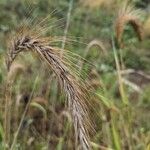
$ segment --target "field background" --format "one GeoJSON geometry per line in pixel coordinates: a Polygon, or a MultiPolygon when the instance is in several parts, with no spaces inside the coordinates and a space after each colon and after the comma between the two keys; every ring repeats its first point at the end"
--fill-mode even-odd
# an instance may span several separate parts
{"type": "Polygon", "coordinates": [[[66,98],[53,72],[42,62],[36,57],[28,53],[24,53],[16,59],[9,72],[7,72],[6,61],[10,40],[10,35],[13,35],[22,24],[27,26],[32,29],[41,20],[47,17],[43,22],[42,28],[36,32],[42,32],[43,36],[49,36],[55,39],[51,44],[60,48],[64,47],[64,54],[66,50],[77,54],[85,59],[84,63],[80,63],[80,57],[72,58],[73,63],[81,68],[82,80],[86,85],[92,98],[88,100],[92,103],[91,109],[91,119],[94,125],[95,132],[91,134],[91,142],[93,149],[124,150],[150,150],[150,56],[150,4],[149,0],[130,0],[135,7],[134,9],[140,9],[140,15],[138,18],[141,25],[143,40],[139,42],[136,32],[129,23],[125,25],[122,37],[123,45],[119,46],[117,43],[115,26],[118,10],[123,7],[121,0],[110,0],[108,3],[103,0],[40,0],[33,0],[29,2],[22,0],[0,0],[0,98],[0,149],[10,149],[13,142],[13,149],[18,150],[43,150],[47,149],[54,150],[71,150],[75,149],[75,140],[73,127],[71,117],[66,105],[66,98]],[[23,116],[24,110],[31,99],[27,113],[23,116]],[[6,107],[6,99],[11,100],[7,109],[6,107]],[[7,85],[7,80],[11,81],[11,86],[7,85]],[[9,146],[5,147],[5,141],[9,146]],[[18,131],[16,138],[14,138],[17,131],[18,131]],[[4,111],[7,110],[8,114],[4,111]]]}

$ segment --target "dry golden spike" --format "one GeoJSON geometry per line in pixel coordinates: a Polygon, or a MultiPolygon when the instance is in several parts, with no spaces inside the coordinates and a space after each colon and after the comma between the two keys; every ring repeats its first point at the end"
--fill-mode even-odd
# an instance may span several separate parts
{"type": "Polygon", "coordinates": [[[87,105],[85,101],[87,100],[86,92],[83,90],[83,86],[81,85],[76,77],[72,72],[64,61],[60,56],[60,51],[57,49],[50,46],[50,41],[48,42],[47,38],[41,38],[34,35],[29,32],[25,32],[27,33],[21,33],[10,43],[12,43],[10,47],[8,48],[10,49],[8,63],[8,68],[9,68],[11,64],[16,57],[20,52],[31,51],[37,53],[40,58],[48,64],[58,77],[60,84],[65,93],[66,94],[68,107],[72,117],[75,133],[76,141],[80,143],[82,147],[82,149],[87,150],[91,149],[88,129],[89,129],[90,124],[88,110],[87,105]]]}
{"type": "Polygon", "coordinates": [[[130,4],[124,3],[120,9],[119,10],[117,18],[115,22],[115,32],[117,41],[120,47],[124,46],[123,45],[122,39],[125,26],[128,24],[130,24],[132,26],[136,33],[139,40],[141,41],[143,36],[142,26],[141,24],[140,17],[142,13],[141,10],[134,8],[134,6],[130,4]]]}

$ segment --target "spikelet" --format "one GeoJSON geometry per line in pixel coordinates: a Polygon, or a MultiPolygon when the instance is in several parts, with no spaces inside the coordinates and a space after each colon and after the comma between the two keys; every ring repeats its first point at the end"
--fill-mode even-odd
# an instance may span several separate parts
{"type": "Polygon", "coordinates": [[[16,57],[20,52],[27,51],[32,51],[36,53],[43,61],[47,62],[47,63],[53,71],[54,71],[58,78],[61,86],[65,93],[67,98],[68,107],[71,114],[74,126],[76,140],[77,142],[79,141],[81,145],[84,150],[88,150],[91,149],[90,146],[90,142],[88,130],[88,127],[91,126],[90,124],[87,105],[85,101],[86,101],[87,97],[86,98],[86,93],[81,86],[75,74],[73,73],[72,72],[64,61],[62,57],[60,57],[60,51],[57,49],[50,46],[50,40],[49,42],[46,37],[45,39],[43,38],[35,36],[37,35],[30,34],[33,33],[29,31],[29,32],[22,33],[16,37],[15,38],[11,43],[12,43],[10,47],[8,67],[9,68],[11,64],[16,57]]]}
{"type": "Polygon", "coordinates": [[[117,41],[119,46],[122,47],[123,45],[122,38],[125,26],[129,23],[132,26],[136,33],[139,40],[141,41],[143,36],[142,26],[141,24],[140,17],[142,13],[139,9],[135,9],[131,4],[124,3],[122,7],[119,10],[117,18],[115,22],[115,32],[117,41]]]}
{"type": "Polygon", "coordinates": [[[105,47],[105,46],[102,41],[95,39],[96,40],[92,40],[88,45],[85,52],[85,56],[84,56],[85,58],[88,53],[91,47],[96,46],[97,46],[101,49],[102,53],[102,54],[106,56],[108,53],[105,47]]]}

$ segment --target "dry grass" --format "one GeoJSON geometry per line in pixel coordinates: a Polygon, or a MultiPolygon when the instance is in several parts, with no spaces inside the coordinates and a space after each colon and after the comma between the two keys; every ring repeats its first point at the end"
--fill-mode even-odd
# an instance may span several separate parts
{"type": "Polygon", "coordinates": [[[150,15],[145,22],[143,28],[144,31],[144,35],[145,37],[149,37],[150,35],[150,15]]]}
{"type": "Polygon", "coordinates": [[[28,32],[29,33],[22,33],[16,37],[15,38],[12,42],[12,44],[10,47],[9,57],[8,68],[10,68],[10,66],[13,61],[20,52],[27,51],[33,51],[38,54],[38,56],[43,59],[42,60],[47,62],[47,63],[52,69],[55,73],[59,79],[60,84],[63,90],[65,91],[68,102],[68,107],[71,114],[74,126],[76,138],[76,142],[79,140],[82,147],[84,150],[90,149],[90,141],[89,136],[88,129],[90,125],[90,122],[88,114],[88,109],[86,103],[87,96],[83,93],[86,92],[81,87],[79,83],[74,74],[69,70],[67,66],[64,62],[63,58],[60,57],[60,51],[50,46],[51,45],[47,44],[51,42],[46,39],[42,38],[38,38],[34,35],[28,32]]]}
{"type": "Polygon", "coordinates": [[[80,0],[83,5],[83,6],[87,6],[91,8],[102,7],[102,6],[107,7],[113,6],[111,5],[113,4],[117,1],[115,0],[108,0],[110,1],[102,0],[93,0],[95,1],[91,0],[85,0],[87,1],[83,0],[80,0]]]}
{"type": "Polygon", "coordinates": [[[8,81],[14,82],[12,81],[14,81],[18,78],[19,74],[20,74],[25,71],[25,66],[22,64],[18,63],[14,63],[10,68],[9,72],[8,73],[8,81]]]}
{"type": "Polygon", "coordinates": [[[108,54],[106,49],[105,46],[102,41],[98,40],[94,39],[96,40],[92,40],[88,45],[84,54],[85,54],[84,57],[85,59],[91,47],[92,48],[94,46],[98,46],[101,50],[103,55],[106,56],[108,54]]]}
{"type": "MultiPolygon", "coordinates": [[[[104,55],[102,56],[106,57],[108,53],[107,54],[107,50],[105,46],[102,41],[95,39],[90,42],[89,43],[86,48],[84,52],[84,56],[83,56],[85,60],[87,57],[87,56],[89,53],[92,47],[97,46],[99,49],[100,50],[99,55],[104,55]]],[[[80,70],[84,69],[83,68],[84,63],[81,59],[81,62],[79,66],[80,66],[80,70]]]]}
{"type": "Polygon", "coordinates": [[[25,69],[24,65],[18,63],[14,63],[10,68],[7,76],[6,86],[5,89],[6,87],[5,92],[5,119],[4,123],[5,133],[4,139],[5,141],[6,147],[9,147],[10,142],[11,130],[11,113],[12,107],[11,109],[12,105],[11,97],[12,95],[12,83],[18,78],[19,74],[25,71],[25,69]]]}
{"type": "Polygon", "coordinates": [[[133,8],[135,7],[130,4],[124,3],[123,2],[122,8],[121,6],[118,12],[117,18],[115,22],[115,32],[117,41],[120,47],[123,47],[123,43],[122,39],[124,30],[126,25],[129,24],[132,26],[136,33],[139,40],[141,41],[143,37],[143,32],[142,25],[140,19],[141,14],[142,14],[140,10],[133,8]]]}
{"type": "MultiPolygon", "coordinates": [[[[148,86],[149,76],[142,68],[138,67],[141,71],[135,69],[127,70],[134,67],[133,61],[137,65],[142,63],[137,61],[141,58],[130,58],[130,48],[136,49],[135,54],[144,50],[134,38],[130,38],[131,34],[129,32],[127,24],[131,25],[137,33],[142,30],[140,19],[140,14],[136,13],[136,9],[130,5],[123,6],[119,6],[121,10],[116,21],[116,36],[114,36],[110,26],[113,25],[114,9],[117,10],[116,6],[112,5],[114,0],[107,1],[99,0],[94,1],[88,0],[82,3],[89,3],[85,9],[80,3],[73,5],[73,10],[66,21],[66,28],[63,37],[57,37],[56,34],[63,34],[62,29],[54,31],[49,30],[51,25],[47,23],[53,23],[48,16],[42,21],[38,18],[30,19],[29,28],[24,28],[20,27],[17,31],[17,35],[13,35],[9,40],[9,52],[7,65],[8,67],[8,75],[3,65],[0,71],[1,93],[0,92],[1,106],[0,140],[2,138],[0,146],[12,150],[19,148],[24,149],[91,149],[111,149],[109,150],[144,149],[149,148],[149,138],[148,113],[148,108],[149,88],[147,89],[148,94],[144,95],[146,86],[140,85],[144,83],[137,77],[140,76],[148,86]],[[134,44],[128,45],[125,49],[118,49],[115,40],[116,37],[121,48],[125,40],[134,44]],[[68,39],[67,35],[83,36],[83,39],[79,38],[77,41],[68,39]],[[89,44],[79,45],[80,40],[89,40],[89,44]],[[97,6],[103,9],[85,11],[90,8],[96,8],[97,6]],[[82,58],[71,52],[76,51],[85,58],[82,58]],[[95,134],[91,135],[92,127],[96,130],[95,134]],[[103,8],[108,4],[111,8],[107,10],[103,8]],[[62,50],[53,46],[61,46],[62,50]],[[36,55],[41,61],[34,59],[36,55]],[[94,124],[90,124],[91,116],[94,124]],[[71,131],[73,124],[75,133],[71,131]],[[71,23],[69,28],[69,22],[71,18],[71,23]],[[134,81],[142,83],[139,85],[134,81]],[[66,46],[70,51],[65,50],[66,46]],[[64,108],[67,102],[67,109],[64,108]],[[92,40],[97,38],[102,40],[92,40]],[[31,57],[30,53],[35,54],[31,57]],[[80,8],[81,12],[77,12],[80,8]],[[124,52],[122,56],[120,52],[124,52]],[[112,35],[112,42],[110,39],[112,35]],[[72,42],[78,42],[73,44],[72,42]],[[18,56],[21,56],[16,60],[18,56]],[[22,61],[27,63],[21,63],[22,61]]],[[[59,19],[67,13],[64,11],[54,18],[59,19]]],[[[68,3],[64,1],[65,9],[68,8],[68,3]]],[[[142,39],[142,33],[139,33],[140,39],[142,39]]],[[[145,31],[148,29],[145,22],[145,31]]],[[[116,0],[119,4],[122,0],[116,0]]],[[[2,65],[4,59],[0,60],[2,65]]],[[[61,27],[63,22],[59,22],[61,27]]],[[[41,3],[38,5],[40,9],[41,3]]],[[[48,7],[44,5],[44,9],[48,7]]]]}

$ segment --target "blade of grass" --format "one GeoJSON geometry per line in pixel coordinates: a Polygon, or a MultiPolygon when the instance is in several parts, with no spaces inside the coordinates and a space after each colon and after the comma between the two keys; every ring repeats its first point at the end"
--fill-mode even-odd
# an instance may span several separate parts
{"type": "Polygon", "coordinates": [[[73,5],[73,0],[70,0],[69,5],[69,7],[67,17],[67,21],[66,26],[64,31],[64,35],[62,43],[62,47],[61,56],[62,58],[64,48],[65,48],[66,39],[69,27],[70,23],[71,13],[73,5]]]}
{"type": "Polygon", "coordinates": [[[11,83],[7,80],[6,86],[5,97],[5,116],[4,120],[5,118],[4,123],[4,132],[5,130],[4,134],[5,132],[4,137],[5,149],[8,149],[9,148],[10,140],[10,127],[11,113],[11,95],[12,83],[11,83]]]}
{"type": "Polygon", "coordinates": [[[117,132],[116,122],[114,121],[116,121],[113,115],[113,113],[110,115],[112,116],[111,119],[111,128],[113,140],[115,150],[121,150],[121,143],[118,131],[117,132]]]}
{"type": "Polygon", "coordinates": [[[15,145],[17,141],[17,138],[18,136],[22,125],[26,114],[29,107],[30,103],[32,99],[31,98],[33,95],[34,91],[36,87],[37,82],[39,77],[37,76],[34,82],[33,88],[31,93],[30,98],[27,104],[23,114],[21,118],[21,120],[18,128],[14,136],[14,139],[11,146],[10,150],[14,150],[15,145]]]}
{"type": "Polygon", "coordinates": [[[121,67],[120,66],[118,57],[114,42],[114,40],[112,37],[112,44],[114,56],[116,65],[117,72],[119,85],[119,89],[122,101],[124,105],[128,105],[129,104],[128,99],[125,93],[124,87],[121,74],[121,68],[120,70],[121,67]]]}

